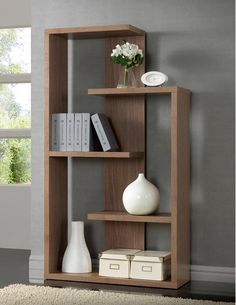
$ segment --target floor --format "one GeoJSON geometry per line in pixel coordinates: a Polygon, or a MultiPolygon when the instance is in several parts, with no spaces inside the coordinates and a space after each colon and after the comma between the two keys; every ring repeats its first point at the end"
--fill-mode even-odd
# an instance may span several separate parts
{"type": "Polygon", "coordinates": [[[0,249],[0,288],[1,288],[7,285],[15,283],[22,283],[27,284],[29,283],[28,279],[29,271],[28,261],[29,262],[30,251],[28,250],[5,249],[0,249]]]}
{"type": "MultiPolygon", "coordinates": [[[[89,288],[97,290],[109,290],[137,292],[141,292],[161,295],[166,296],[178,297],[196,299],[206,299],[216,301],[235,302],[235,288],[234,284],[193,281],[177,290],[169,289],[157,289],[147,288],[131,287],[108,285],[89,284],[70,282],[47,281],[46,284],[50,284],[51,286],[64,287],[68,286],[70,287],[89,288]]],[[[30,253],[31,251],[25,250],[0,249],[0,288],[15,283],[29,284],[28,279],[29,269],[28,264],[30,253]]]]}

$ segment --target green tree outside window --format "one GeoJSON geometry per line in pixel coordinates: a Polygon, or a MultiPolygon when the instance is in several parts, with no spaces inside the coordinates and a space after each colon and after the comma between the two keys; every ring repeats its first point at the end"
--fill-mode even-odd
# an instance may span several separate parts
{"type": "MultiPolygon", "coordinates": [[[[31,178],[30,163],[30,159],[31,143],[30,139],[6,139],[0,138],[0,184],[6,183],[10,184],[21,183],[30,183],[31,178]]],[[[16,86],[21,86],[21,84],[13,85],[15,84],[0,84],[0,129],[15,128],[30,128],[31,124],[30,117],[30,110],[24,110],[22,106],[26,102],[22,100],[20,102],[15,99],[14,92],[16,86]]],[[[13,49],[22,50],[23,45],[20,38],[25,29],[5,29],[0,31],[0,74],[8,74],[25,73],[25,67],[23,62],[12,62],[14,61],[11,55],[13,49]]],[[[19,99],[24,99],[23,94],[21,94],[19,99]]],[[[21,60],[21,56],[19,56],[19,61],[21,60]]]]}

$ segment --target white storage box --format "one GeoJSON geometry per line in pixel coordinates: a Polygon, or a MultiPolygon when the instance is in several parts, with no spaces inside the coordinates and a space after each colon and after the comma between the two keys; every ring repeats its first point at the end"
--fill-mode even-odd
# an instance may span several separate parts
{"type": "Polygon", "coordinates": [[[157,280],[164,280],[170,276],[171,264],[171,257],[170,252],[158,251],[141,251],[137,253],[136,253],[131,262],[131,269],[130,278],[138,279],[157,280]]]}
{"type": "Polygon", "coordinates": [[[99,255],[99,275],[102,276],[116,277],[123,278],[129,278],[130,276],[130,271],[131,259],[134,257],[135,253],[140,252],[140,250],[132,249],[112,249],[105,251],[99,255]]]}

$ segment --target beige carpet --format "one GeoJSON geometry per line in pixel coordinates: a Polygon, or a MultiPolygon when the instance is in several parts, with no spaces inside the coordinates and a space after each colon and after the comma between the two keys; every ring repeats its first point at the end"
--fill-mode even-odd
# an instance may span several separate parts
{"type": "Polygon", "coordinates": [[[56,288],[15,284],[16,285],[11,285],[0,290],[0,305],[86,305],[128,305],[132,304],[137,305],[199,305],[224,305],[235,304],[233,303],[218,302],[195,300],[164,297],[154,295],[122,293],[118,292],[81,290],[66,288],[56,288]]]}

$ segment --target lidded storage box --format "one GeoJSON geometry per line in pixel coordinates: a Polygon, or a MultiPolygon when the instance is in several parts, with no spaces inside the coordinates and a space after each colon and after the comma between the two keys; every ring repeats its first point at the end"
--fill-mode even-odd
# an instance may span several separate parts
{"type": "Polygon", "coordinates": [[[141,251],[137,253],[136,253],[132,260],[131,265],[131,269],[130,278],[138,279],[157,280],[164,280],[170,276],[171,266],[171,257],[170,252],[162,251],[141,251]]]}
{"type": "Polygon", "coordinates": [[[134,257],[135,253],[140,252],[140,250],[134,249],[111,249],[101,253],[99,256],[99,275],[102,276],[118,277],[123,278],[129,278],[130,276],[130,271],[131,259],[134,257]]]}

